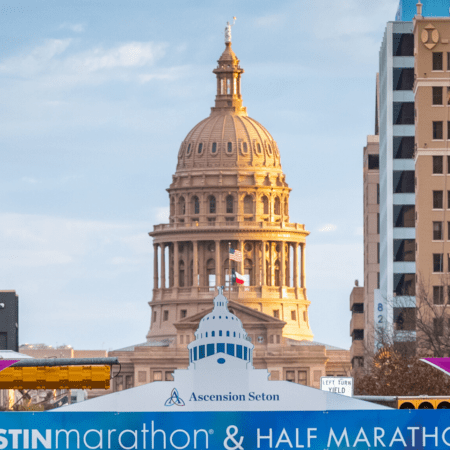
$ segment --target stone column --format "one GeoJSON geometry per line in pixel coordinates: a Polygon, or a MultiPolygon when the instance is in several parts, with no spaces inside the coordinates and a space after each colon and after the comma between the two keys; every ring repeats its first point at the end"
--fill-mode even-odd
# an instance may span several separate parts
{"type": "Polygon", "coordinates": [[[306,287],[305,276],[305,243],[302,243],[301,246],[301,287],[304,288],[306,287]]]}
{"type": "Polygon", "coordinates": [[[173,244],[174,246],[174,265],[173,269],[174,273],[174,287],[177,288],[179,287],[179,253],[178,242],[175,241],[173,244]]]}
{"type": "Polygon", "coordinates": [[[260,273],[261,275],[260,266],[259,253],[259,249],[257,241],[253,241],[253,254],[252,258],[254,269],[253,279],[254,281],[253,285],[255,286],[259,286],[260,284],[260,273]]]}
{"type": "Polygon", "coordinates": [[[266,273],[266,241],[262,241],[262,281],[261,285],[264,286],[266,285],[267,274],[266,273]]]}
{"type": "MultiPolygon", "coordinates": [[[[216,286],[221,286],[221,275],[220,277],[221,272],[220,245],[220,240],[216,240],[215,243],[215,276],[216,286]]],[[[216,205],[216,211],[217,209],[217,203],[216,205]]]]}
{"type": "Polygon", "coordinates": [[[193,281],[192,285],[195,287],[199,286],[198,285],[198,241],[193,241],[193,281]]]}
{"type": "Polygon", "coordinates": [[[166,285],[165,280],[165,250],[166,246],[164,242],[160,245],[161,249],[161,274],[160,285],[161,289],[165,289],[166,285]]]}
{"type": "Polygon", "coordinates": [[[274,281],[274,251],[276,251],[276,245],[274,250],[274,248],[273,243],[269,241],[269,276],[270,286],[274,286],[275,285],[274,281]]]}
{"type": "Polygon", "coordinates": [[[284,242],[280,242],[281,248],[281,252],[280,271],[280,287],[284,286],[286,284],[285,281],[285,244],[284,242]]]}
{"type": "Polygon", "coordinates": [[[152,288],[157,289],[158,289],[158,248],[159,244],[154,244],[154,287],[152,288]]]}
{"type": "Polygon", "coordinates": [[[296,241],[293,245],[294,247],[294,261],[293,265],[294,271],[294,287],[297,288],[299,287],[298,278],[298,272],[299,274],[298,265],[299,264],[298,257],[298,249],[299,245],[296,241]]]}

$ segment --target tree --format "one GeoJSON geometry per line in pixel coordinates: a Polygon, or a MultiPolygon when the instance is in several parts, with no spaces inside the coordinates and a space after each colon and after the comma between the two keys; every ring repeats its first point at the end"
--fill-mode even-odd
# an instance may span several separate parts
{"type": "Polygon", "coordinates": [[[372,360],[369,367],[364,371],[358,372],[358,376],[355,377],[355,395],[362,395],[395,396],[408,396],[427,395],[431,396],[440,395],[450,395],[450,377],[438,370],[421,361],[419,357],[406,357],[396,351],[391,347],[384,347],[378,351],[372,360]]]}

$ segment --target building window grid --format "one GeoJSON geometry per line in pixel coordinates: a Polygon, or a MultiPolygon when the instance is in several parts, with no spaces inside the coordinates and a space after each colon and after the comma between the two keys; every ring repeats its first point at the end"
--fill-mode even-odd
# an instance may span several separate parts
{"type": "Polygon", "coordinates": [[[433,240],[435,241],[439,241],[443,240],[443,222],[439,221],[434,221],[433,224],[433,240]]]}
{"type": "Polygon", "coordinates": [[[443,291],[443,286],[433,286],[433,301],[434,305],[442,305],[444,304],[443,291]]]}
{"type": "Polygon", "coordinates": [[[434,174],[443,174],[443,156],[434,156],[432,157],[432,161],[433,169],[432,167],[433,173],[434,174]]]}
{"type": "Polygon", "coordinates": [[[443,69],[443,53],[441,52],[433,52],[432,65],[432,70],[435,71],[442,71],[443,69]]]}
{"type": "Polygon", "coordinates": [[[433,209],[443,209],[443,191],[433,191],[433,209]]]}
{"type": "Polygon", "coordinates": [[[441,253],[437,254],[433,254],[433,272],[436,273],[442,273],[443,271],[443,254],[441,253]]]}
{"type": "Polygon", "coordinates": [[[442,105],[443,103],[443,87],[432,87],[432,104],[435,105],[442,105]]]}
{"type": "Polygon", "coordinates": [[[433,140],[442,140],[443,138],[443,122],[441,121],[433,121],[433,140]]]}

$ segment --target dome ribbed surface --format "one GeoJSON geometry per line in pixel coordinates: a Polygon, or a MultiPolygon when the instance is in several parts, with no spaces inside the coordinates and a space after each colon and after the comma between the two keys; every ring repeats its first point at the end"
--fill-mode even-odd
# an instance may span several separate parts
{"type": "Polygon", "coordinates": [[[267,130],[255,120],[245,115],[229,112],[225,113],[214,113],[209,117],[197,124],[189,133],[181,145],[178,158],[177,172],[194,168],[225,167],[223,168],[237,167],[241,168],[247,166],[251,168],[277,168],[281,171],[280,159],[277,144],[267,130]]]}

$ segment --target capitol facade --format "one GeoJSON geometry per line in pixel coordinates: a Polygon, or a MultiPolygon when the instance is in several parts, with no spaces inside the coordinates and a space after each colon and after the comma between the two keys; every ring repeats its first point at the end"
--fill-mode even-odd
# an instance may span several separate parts
{"type": "MultiPolygon", "coordinates": [[[[170,211],[169,223],[155,225],[151,235],[154,247],[154,282],[149,329],[144,343],[110,352],[110,356],[118,356],[122,371],[114,380],[114,391],[121,390],[154,381],[170,381],[174,370],[186,368],[199,356],[197,346],[192,345],[195,338],[206,341],[203,351],[208,352],[208,340],[216,336],[198,336],[198,325],[210,321],[218,286],[224,286],[223,294],[227,297],[231,328],[222,332],[245,333],[247,345],[241,346],[238,357],[244,362],[252,361],[255,368],[268,370],[271,380],[287,380],[319,388],[321,375],[347,375],[351,368],[348,351],[313,341],[308,314],[310,302],[306,294],[305,249],[308,232],[303,224],[289,222],[289,187],[281,167],[280,152],[271,134],[259,123],[248,116],[242,100],[241,77],[244,71],[232,49],[229,28],[225,48],[214,71],[217,78],[217,89],[215,103],[210,115],[191,130],[180,145],[175,173],[168,188],[170,211]],[[229,285],[232,269],[245,277],[244,285],[229,285]],[[239,251],[242,256],[240,261],[230,260],[229,248],[239,251]]],[[[243,340],[233,335],[225,338],[243,340]]]]}

